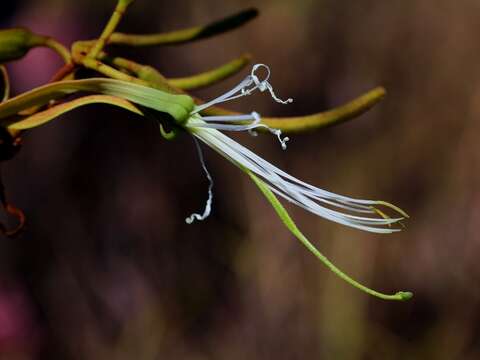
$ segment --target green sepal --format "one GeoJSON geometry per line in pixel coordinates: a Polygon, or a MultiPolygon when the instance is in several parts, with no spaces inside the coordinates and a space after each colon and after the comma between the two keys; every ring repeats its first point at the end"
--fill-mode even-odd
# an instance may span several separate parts
{"type": "Polygon", "coordinates": [[[104,78],[92,78],[90,79],[65,81],[57,82],[42,86],[17,96],[6,101],[0,105],[0,125],[9,125],[9,121],[7,118],[32,107],[45,105],[51,101],[81,91],[114,96],[125,99],[142,106],[169,114],[177,124],[182,124],[187,121],[194,107],[194,101],[189,95],[175,95],[153,88],[129,82],[104,78]]]}
{"type": "Polygon", "coordinates": [[[335,274],[342,279],[354,287],[372,296],[386,300],[406,301],[413,297],[413,293],[409,292],[400,291],[392,295],[381,293],[369,288],[353,279],[338,268],[324,255],[310,242],[298,228],[295,223],[286,210],[265,182],[260,179],[250,171],[243,168],[242,170],[246,172],[272,206],[283,223],[298,240],[318,259],[335,274]]]}

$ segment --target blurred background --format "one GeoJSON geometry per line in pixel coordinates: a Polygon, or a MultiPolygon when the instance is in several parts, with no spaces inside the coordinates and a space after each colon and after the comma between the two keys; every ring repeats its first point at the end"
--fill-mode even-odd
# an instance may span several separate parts
{"type": "MultiPolygon", "coordinates": [[[[294,135],[285,153],[272,135],[253,138],[244,133],[233,137],[277,165],[305,181],[340,194],[391,201],[412,215],[405,232],[381,236],[346,228],[287,205],[302,230],[330,259],[355,278],[382,292],[413,291],[416,296],[407,303],[387,302],[362,294],[329,272],[287,231],[255,186],[236,168],[207,148],[204,155],[215,182],[213,214],[204,222],[185,225],[184,217],[203,208],[208,188],[191,138],[185,135],[170,143],[161,138],[155,123],[103,105],[81,108],[27,134],[19,156],[1,166],[9,199],[26,212],[28,223],[22,238],[0,240],[0,359],[9,359],[455,359],[480,359],[480,235],[480,150],[477,143],[480,132],[480,2],[473,0],[340,1],[336,0],[254,1],[137,0],[130,8],[118,31],[137,33],[165,31],[206,23],[255,5],[261,16],[240,30],[188,45],[122,51],[124,55],[155,67],[168,77],[186,76],[218,66],[246,52],[272,68],[271,81],[280,97],[294,97],[295,103],[285,106],[272,102],[268,96],[256,95],[231,104],[236,110],[272,115],[302,115],[329,109],[380,85],[387,87],[388,97],[366,114],[345,124],[308,134],[294,135]]],[[[76,40],[97,37],[114,8],[114,1],[21,0],[1,3],[0,27],[25,26],[38,33],[52,35],[67,45],[76,40]]],[[[35,49],[20,61],[8,65],[15,94],[47,82],[62,62],[49,50],[35,49]]],[[[222,84],[194,93],[206,99],[215,98],[243,78],[248,70],[222,84]]]]}

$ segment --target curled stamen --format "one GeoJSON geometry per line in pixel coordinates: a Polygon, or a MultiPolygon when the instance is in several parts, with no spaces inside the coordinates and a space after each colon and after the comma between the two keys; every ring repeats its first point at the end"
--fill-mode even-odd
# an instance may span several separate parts
{"type": "Polygon", "coordinates": [[[254,129],[261,127],[266,129],[277,137],[284,151],[287,147],[288,137],[281,138],[281,130],[268,127],[267,125],[261,123],[260,115],[256,112],[244,115],[206,116],[202,117],[199,113],[203,110],[216,104],[228,101],[252,94],[257,89],[261,92],[268,90],[272,98],[278,103],[287,104],[294,101],[290,97],[286,100],[279,99],[274,92],[272,85],[267,81],[270,77],[270,68],[264,64],[257,64],[253,66],[250,74],[235,87],[222,95],[204,104],[198,106],[192,111],[190,120],[186,126],[197,127],[231,131],[247,131],[253,136],[257,135],[254,129]],[[266,75],[264,79],[260,80],[256,73],[260,67],[266,69],[266,75]]]}
{"type": "Polygon", "coordinates": [[[251,77],[256,86],[256,87],[252,89],[258,88],[262,93],[263,91],[268,90],[275,101],[279,103],[284,104],[292,103],[294,99],[290,98],[286,99],[288,100],[283,100],[277,97],[275,93],[274,92],[272,85],[268,82],[268,80],[270,76],[270,69],[267,65],[263,64],[257,64],[253,66],[251,73],[251,77]],[[267,73],[267,75],[265,79],[261,81],[258,78],[255,74],[255,71],[261,67],[262,67],[266,69],[267,73]]]}
{"type": "Polygon", "coordinates": [[[282,132],[278,129],[274,129],[268,128],[268,130],[272,133],[277,136],[278,139],[281,144],[282,149],[285,150],[287,149],[287,144],[286,144],[290,139],[290,138],[286,136],[282,139],[281,136],[282,132]]]}
{"type": "Polygon", "coordinates": [[[185,219],[186,224],[192,224],[195,220],[202,221],[209,216],[211,212],[211,208],[213,197],[213,191],[212,193],[213,185],[213,180],[206,166],[201,148],[197,139],[193,138],[196,146],[200,162],[204,171],[209,182],[208,193],[208,198],[204,209],[203,214],[194,213],[185,219]]]}
{"type": "Polygon", "coordinates": [[[270,70],[268,66],[264,64],[257,64],[254,65],[250,74],[236,86],[234,88],[220,96],[204,104],[197,106],[192,113],[192,115],[196,114],[205,109],[216,104],[228,101],[252,94],[257,89],[261,92],[268,90],[272,98],[278,103],[287,104],[294,101],[291,97],[286,100],[279,99],[274,92],[272,85],[268,81],[270,74],[270,70]],[[254,73],[261,67],[267,69],[267,75],[265,79],[259,80],[258,76],[254,73]]]}
{"type": "Polygon", "coordinates": [[[238,98],[244,96],[243,91],[246,87],[252,84],[252,79],[248,76],[236,86],[234,88],[220,96],[208,102],[201,105],[196,106],[194,110],[191,114],[192,115],[196,114],[205,109],[216,104],[217,104],[238,98]]]}
{"type": "MultiPolygon", "coordinates": [[[[265,125],[260,123],[261,119],[259,114],[255,112],[254,111],[251,115],[255,118],[257,124],[259,124],[257,127],[264,127],[268,129],[272,134],[276,135],[280,143],[283,150],[286,150],[287,147],[286,142],[290,140],[289,137],[284,137],[282,140],[281,136],[282,132],[278,129],[272,129],[265,125]]],[[[255,136],[259,135],[254,131],[250,133],[254,136],[255,136]]]]}

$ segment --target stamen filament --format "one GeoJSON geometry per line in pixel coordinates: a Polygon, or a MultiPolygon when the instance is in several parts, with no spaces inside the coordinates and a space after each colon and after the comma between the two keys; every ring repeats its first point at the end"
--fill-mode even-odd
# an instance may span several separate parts
{"type": "Polygon", "coordinates": [[[192,115],[196,114],[205,109],[216,104],[228,101],[252,94],[257,89],[262,92],[268,90],[275,101],[279,103],[286,104],[293,102],[293,99],[289,98],[286,100],[282,100],[275,95],[272,85],[268,82],[270,75],[270,70],[268,66],[263,64],[257,64],[253,66],[250,76],[248,76],[232,89],[224,94],[202,105],[198,105],[192,113],[192,115]],[[267,75],[265,79],[260,81],[258,77],[255,73],[261,66],[267,70],[267,75]],[[252,84],[254,86],[249,88],[252,84]]]}
{"type": "Polygon", "coordinates": [[[213,197],[213,193],[212,191],[214,182],[206,166],[201,148],[199,143],[197,139],[193,137],[201,164],[204,171],[209,182],[208,191],[208,198],[204,210],[202,214],[194,213],[189,216],[185,220],[187,224],[192,224],[195,220],[202,221],[209,216],[211,212],[211,208],[213,197]]]}

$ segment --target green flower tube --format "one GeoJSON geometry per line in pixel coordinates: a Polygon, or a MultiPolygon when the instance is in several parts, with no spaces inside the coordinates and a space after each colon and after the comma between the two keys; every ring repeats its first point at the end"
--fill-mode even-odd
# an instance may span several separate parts
{"type": "Polygon", "coordinates": [[[0,30],[0,63],[3,63],[19,59],[26,55],[30,49],[39,46],[43,46],[47,40],[47,38],[33,33],[27,29],[23,28],[14,28],[12,29],[0,30]]]}

